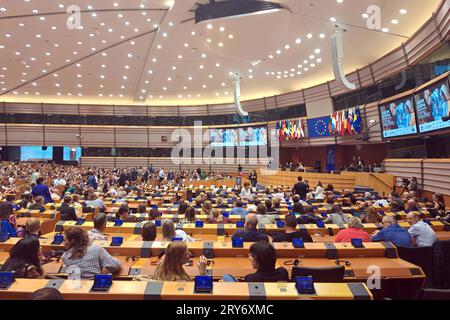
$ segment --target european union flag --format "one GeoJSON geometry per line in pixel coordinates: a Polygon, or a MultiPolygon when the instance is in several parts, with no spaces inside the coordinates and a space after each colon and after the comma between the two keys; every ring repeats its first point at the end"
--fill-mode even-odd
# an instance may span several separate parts
{"type": "Polygon", "coordinates": [[[329,130],[329,126],[331,126],[331,119],[329,115],[325,117],[309,119],[307,121],[309,136],[309,138],[313,138],[328,137],[332,136],[329,130]]]}

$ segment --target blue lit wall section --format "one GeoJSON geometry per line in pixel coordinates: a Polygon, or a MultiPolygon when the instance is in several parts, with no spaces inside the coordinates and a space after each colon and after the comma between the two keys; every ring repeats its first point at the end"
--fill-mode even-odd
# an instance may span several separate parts
{"type": "Polygon", "coordinates": [[[63,161],[79,161],[82,152],[81,147],[64,147],[63,150],[63,161]]]}
{"type": "Polygon", "coordinates": [[[23,146],[21,147],[20,148],[20,160],[23,161],[29,161],[52,160],[53,156],[53,147],[47,147],[47,149],[43,151],[41,146],[23,146]]]}

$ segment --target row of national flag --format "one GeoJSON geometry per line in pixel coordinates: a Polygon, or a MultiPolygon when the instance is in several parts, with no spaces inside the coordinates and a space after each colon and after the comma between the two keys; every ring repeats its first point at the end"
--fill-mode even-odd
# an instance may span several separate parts
{"type": "MultiPolygon", "coordinates": [[[[309,138],[314,138],[338,136],[355,135],[362,133],[362,121],[360,107],[355,107],[350,109],[334,112],[332,115],[318,118],[307,119],[309,138]]],[[[297,140],[305,137],[305,129],[304,122],[300,119],[296,119],[294,120],[284,120],[276,123],[276,134],[280,142],[284,140],[297,140]]]]}
{"type": "Polygon", "coordinates": [[[276,123],[276,133],[280,142],[284,140],[297,140],[305,137],[305,130],[303,121],[301,119],[298,119],[294,120],[286,120],[280,121],[276,123]]]}

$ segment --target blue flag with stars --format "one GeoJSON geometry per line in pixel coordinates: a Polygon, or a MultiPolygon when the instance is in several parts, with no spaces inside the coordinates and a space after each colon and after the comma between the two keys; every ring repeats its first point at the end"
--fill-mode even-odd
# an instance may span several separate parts
{"type": "Polygon", "coordinates": [[[324,117],[309,119],[307,121],[308,130],[309,134],[309,138],[313,138],[328,137],[332,136],[330,132],[329,127],[332,125],[330,116],[325,116],[327,117],[324,117]]]}

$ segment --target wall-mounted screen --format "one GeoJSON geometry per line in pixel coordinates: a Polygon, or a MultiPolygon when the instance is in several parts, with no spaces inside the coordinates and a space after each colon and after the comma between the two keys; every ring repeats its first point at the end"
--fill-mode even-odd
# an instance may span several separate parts
{"type": "Polygon", "coordinates": [[[238,146],[239,139],[238,138],[238,129],[210,129],[210,137],[211,145],[212,147],[229,146],[238,146]]]}
{"type": "Polygon", "coordinates": [[[63,150],[63,161],[79,161],[82,152],[81,147],[64,147],[63,150]]]}
{"type": "Polygon", "coordinates": [[[242,146],[260,146],[267,145],[267,128],[265,127],[246,127],[244,128],[240,128],[239,131],[239,145],[242,146]]]}
{"type": "Polygon", "coordinates": [[[53,147],[47,147],[43,149],[41,146],[23,146],[21,147],[20,148],[20,160],[23,161],[43,161],[52,160],[53,158],[53,147]]]}
{"type": "Polygon", "coordinates": [[[417,134],[417,127],[414,106],[412,97],[404,97],[406,98],[399,99],[380,106],[379,108],[382,131],[383,138],[389,138],[417,134]]]}
{"type": "Polygon", "coordinates": [[[448,128],[450,127],[450,121],[443,122],[441,118],[449,115],[450,98],[449,91],[449,82],[447,78],[444,79],[416,93],[414,97],[417,113],[417,119],[419,127],[419,132],[423,133],[448,128]]]}

